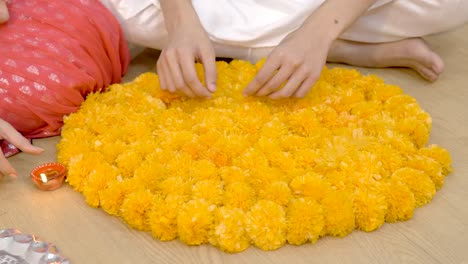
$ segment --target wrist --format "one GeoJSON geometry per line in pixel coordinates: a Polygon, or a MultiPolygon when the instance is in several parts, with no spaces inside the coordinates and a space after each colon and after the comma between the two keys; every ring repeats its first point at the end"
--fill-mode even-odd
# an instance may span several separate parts
{"type": "Polygon", "coordinates": [[[170,33],[181,29],[190,28],[200,23],[200,22],[196,13],[192,6],[191,1],[185,0],[161,0],[161,5],[162,9],[167,31],[170,33]]]}

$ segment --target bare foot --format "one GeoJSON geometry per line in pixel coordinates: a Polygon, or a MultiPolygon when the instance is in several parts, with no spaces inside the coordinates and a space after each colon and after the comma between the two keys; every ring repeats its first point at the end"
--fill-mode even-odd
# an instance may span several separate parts
{"type": "Polygon", "coordinates": [[[435,81],[443,71],[444,67],[444,63],[440,56],[430,49],[426,42],[420,38],[412,38],[394,42],[382,43],[364,43],[341,40],[336,40],[330,49],[327,60],[329,62],[343,63],[358,66],[383,68],[384,67],[406,67],[411,68],[420,74],[424,78],[430,81],[435,81]]]}

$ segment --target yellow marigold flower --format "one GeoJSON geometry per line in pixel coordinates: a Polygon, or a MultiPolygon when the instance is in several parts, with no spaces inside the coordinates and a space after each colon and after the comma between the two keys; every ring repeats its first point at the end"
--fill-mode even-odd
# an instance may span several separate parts
{"type": "Polygon", "coordinates": [[[324,212],[325,226],[323,230],[322,234],[326,234],[334,236],[338,236],[343,237],[350,233],[355,227],[355,219],[353,205],[351,198],[351,194],[344,191],[336,191],[332,192],[329,192],[321,202],[324,212]]]}
{"type": "Polygon", "coordinates": [[[181,150],[191,155],[192,159],[196,160],[201,158],[207,150],[208,148],[208,146],[204,145],[198,143],[196,139],[198,137],[194,136],[194,138],[187,142],[181,147],[181,150]]]}
{"type": "Polygon", "coordinates": [[[432,117],[426,112],[421,109],[418,104],[412,104],[413,108],[417,108],[414,111],[414,117],[422,123],[422,124],[428,129],[429,133],[432,127],[432,117]]]}
{"type": "Polygon", "coordinates": [[[361,77],[361,75],[357,70],[353,69],[349,70],[350,69],[340,68],[334,68],[330,70],[324,70],[323,77],[326,81],[332,85],[339,86],[343,86],[345,85],[353,82],[361,77]]]}
{"type": "Polygon", "coordinates": [[[437,161],[429,157],[421,155],[411,155],[413,156],[408,156],[405,165],[409,167],[423,171],[430,177],[435,186],[437,190],[441,188],[444,182],[445,176],[443,172],[443,165],[437,161]]]}
{"type": "Polygon", "coordinates": [[[365,100],[365,94],[361,91],[358,89],[346,89],[346,90],[338,94],[335,100],[333,100],[331,105],[335,110],[336,111],[340,113],[349,112],[353,107],[355,105],[365,100]]]}
{"type": "Polygon", "coordinates": [[[384,142],[389,145],[396,150],[402,153],[409,153],[407,154],[416,153],[417,149],[413,141],[408,137],[400,133],[397,133],[391,130],[387,130],[379,135],[379,141],[384,142]]]}
{"type": "Polygon", "coordinates": [[[261,128],[260,132],[260,136],[264,138],[273,139],[275,139],[287,134],[288,132],[288,128],[278,117],[272,116],[271,120],[265,123],[263,127],[261,128]]]}
{"type": "Polygon", "coordinates": [[[292,131],[296,134],[302,136],[306,136],[313,135],[315,131],[320,125],[320,121],[316,113],[313,109],[309,108],[304,108],[291,113],[288,117],[287,121],[290,129],[292,131]]]}
{"type": "Polygon", "coordinates": [[[220,148],[216,147],[211,147],[213,148],[208,149],[206,153],[207,158],[214,164],[218,167],[229,166],[231,163],[231,159],[230,155],[220,148]]]}
{"type": "Polygon", "coordinates": [[[241,128],[244,133],[252,134],[256,134],[263,127],[265,123],[269,121],[271,114],[270,109],[264,104],[257,100],[248,102],[236,108],[235,111],[236,115],[243,116],[244,118],[238,120],[237,125],[241,128]],[[254,115],[248,114],[252,112],[256,114],[254,115]]]}
{"type": "Polygon", "coordinates": [[[347,189],[352,189],[353,191],[355,187],[352,184],[348,173],[340,170],[332,170],[328,172],[327,171],[326,178],[327,180],[330,184],[331,189],[336,190],[341,190],[343,191],[347,189]]]}
{"type": "Polygon", "coordinates": [[[164,180],[159,183],[158,188],[161,192],[161,194],[166,195],[174,195],[187,196],[191,195],[192,183],[181,177],[168,177],[168,178],[164,180]]]}
{"type": "Polygon", "coordinates": [[[189,174],[194,162],[189,154],[183,152],[179,152],[175,151],[165,150],[158,154],[157,158],[159,162],[166,165],[166,171],[168,175],[180,177],[186,179],[190,178],[189,174]]]}
{"type": "Polygon", "coordinates": [[[419,151],[420,154],[431,158],[437,161],[443,166],[444,174],[445,176],[453,170],[451,166],[452,160],[450,154],[447,150],[440,147],[441,146],[435,145],[434,144],[427,147],[421,148],[419,151]]]}
{"type": "Polygon", "coordinates": [[[256,148],[252,147],[244,152],[244,153],[234,159],[233,160],[233,165],[238,167],[242,169],[248,169],[262,167],[260,168],[265,168],[269,166],[268,162],[269,163],[267,158],[263,152],[256,148]]]}
{"type": "Polygon", "coordinates": [[[384,82],[381,82],[377,85],[373,86],[373,89],[369,91],[369,95],[370,99],[384,102],[390,98],[394,96],[399,95],[403,93],[403,90],[399,87],[395,85],[386,85],[382,83],[384,82]]]}
{"type": "Polygon", "coordinates": [[[241,182],[245,181],[248,176],[248,174],[240,168],[235,166],[228,166],[226,167],[220,167],[218,171],[221,178],[225,185],[228,185],[235,182],[241,182]]]}
{"type": "Polygon", "coordinates": [[[275,140],[274,138],[262,137],[260,137],[257,142],[256,145],[265,155],[271,162],[273,156],[271,153],[279,152],[283,151],[282,150],[275,140]]]}
{"type": "MultiPolygon", "coordinates": [[[[68,181],[73,188],[83,193],[88,204],[101,207],[110,214],[120,216],[132,227],[152,231],[153,236],[161,240],[170,240],[178,237],[187,244],[196,245],[209,242],[228,252],[240,252],[252,244],[267,250],[278,248],[287,241],[292,244],[313,242],[323,235],[344,236],[356,228],[368,231],[378,228],[385,220],[390,222],[409,219],[415,207],[428,203],[451,170],[451,158],[446,149],[433,145],[426,147],[433,120],[410,95],[403,94],[402,88],[387,84],[375,75],[363,76],[355,70],[324,68],[319,79],[305,98],[270,101],[266,98],[244,97],[242,92],[259,70],[265,59],[252,66],[251,62],[234,60],[229,63],[217,61],[218,78],[216,92],[211,100],[189,98],[161,90],[158,76],[153,73],[143,74],[130,83],[110,85],[105,92],[90,94],[77,112],[66,117],[58,150],[58,160],[68,167],[68,181]]],[[[204,83],[203,65],[195,64],[197,75],[204,83]]]]}
{"type": "Polygon", "coordinates": [[[248,184],[244,182],[235,182],[231,184],[226,186],[225,188],[223,200],[223,205],[245,210],[249,210],[250,207],[255,203],[256,195],[255,190],[248,184]]]}
{"type": "Polygon", "coordinates": [[[331,191],[331,187],[328,181],[327,181],[320,175],[312,172],[308,172],[307,174],[300,176],[294,178],[289,184],[294,195],[310,197],[318,201],[322,200],[327,194],[327,193],[331,191]]]}
{"type": "Polygon", "coordinates": [[[412,97],[408,95],[404,94],[399,94],[389,97],[384,105],[386,110],[387,110],[393,114],[400,117],[404,117],[406,116],[405,111],[405,106],[409,104],[415,104],[416,100],[412,97]]]}
{"type": "Polygon", "coordinates": [[[246,181],[248,183],[256,190],[260,190],[272,183],[278,181],[289,181],[284,172],[277,168],[271,167],[265,166],[267,167],[262,167],[258,166],[260,167],[250,169],[249,176],[246,181]]]}
{"type": "Polygon", "coordinates": [[[385,218],[386,222],[392,222],[408,220],[412,217],[415,206],[415,200],[414,195],[407,185],[400,181],[396,180],[389,180],[384,189],[387,200],[388,208],[385,218]]]}
{"type": "Polygon", "coordinates": [[[268,200],[273,201],[280,205],[287,206],[289,202],[292,197],[291,193],[291,189],[289,187],[287,182],[281,181],[277,181],[272,183],[265,186],[265,189],[259,191],[259,196],[258,194],[259,199],[268,200]]]}
{"type": "Polygon", "coordinates": [[[337,126],[338,122],[337,123],[338,117],[338,113],[331,107],[324,104],[320,105],[318,105],[312,108],[316,113],[317,116],[321,122],[323,126],[327,127],[328,128],[337,126]]]}
{"type": "Polygon", "coordinates": [[[351,114],[352,114],[359,117],[360,118],[368,118],[381,112],[383,106],[379,103],[381,102],[373,101],[361,101],[363,102],[356,103],[351,110],[351,114]]]}
{"type": "Polygon", "coordinates": [[[177,228],[177,216],[179,211],[181,207],[186,201],[186,196],[169,195],[165,198],[160,196],[156,196],[153,201],[151,210],[148,215],[149,219],[149,224],[152,234],[154,237],[163,241],[167,241],[175,239],[177,236],[178,229],[177,228]]]}
{"type": "Polygon", "coordinates": [[[403,157],[401,153],[390,146],[386,145],[378,144],[373,144],[363,148],[367,151],[376,154],[377,158],[381,163],[380,171],[375,172],[381,174],[385,178],[389,178],[393,172],[403,166],[403,157]]]}
{"type": "Polygon", "coordinates": [[[111,215],[119,216],[121,212],[120,213],[120,208],[126,195],[128,194],[128,189],[125,182],[119,181],[115,181],[108,183],[108,187],[99,191],[100,205],[104,211],[111,215]]]}
{"type": "Polygon", "coordinates": [[[106,138],[94,140],[95,151],[98,151],[103,154],[104,158],[107,162],[112,163],[116,160],[118,156],[125,152],[128,148],[127,144],[124,142],[120,140],[114,140],[113,138],[109,138],[105,137],[106,138]]]}
{"type": "Polygon", "coordinates": [[[190,176],[196,181],[206,180],[213,179],[215,180],[219,178],[217,171],[217,168],[215,164],[208,160],[202,159],[204,160],[198,160],[193,162],[191,167],[190,170],[190,176]]]}
{"type": "Polygon", "coordinates": [[[144,73],[137,77],[132,83],[139,86],[137,87],[140,89],[144,89],[144,91],[151,94],[157,98],[159,98],[165,102],[166,103],[171,103],[171,102],[180,98],[180,95],[160,90],[159,83],[159,79],[157,75],[147,72],[149,73],[144,73]],[[156,89],[153,88],[156,87],[156,89]]]}
{"type": "Polygon", "coordinates": [[[77,157],[74,157],[69,163],[69,167],[66,180],[76,191],[82,192],[84,187],[86,184],[90,173],[104,160],[103,155],[97,152],[88,152],[84,153],[77,157]]]}
{"type": "Polygon", "coordinates": [[[159,133],[159,136],[164,137],[164,139],[161,143],[161,147],[164,148],[175,150],[180,150],[186,143],[187,142],[191,141],[194,135],[191,131],[185,130],[181,130],[183,131],[163,131],[166,133],[159,133]]]}
{"type": "Polygon", "coordinates": [[[223,149],[223,152],[227,155],[229,160],[231,160],[236,157],[238,156],[246,150],[249,146],[248,137],[242,134],[234,134],[234,132],[227,135],[220,135],[218,140],[214,143],[214,146],[220,149],[223,149]]]}
{"type": "Polygon", "coordinates": [[[166,166],[155,159],[153,155],[149,156],[134,172],[134,179],[138,180],[147,189],[153,193],[160,191],[160,183],[169,177],[166,166]]]}
{"type": "Polygon", "coordinates": [[[116,160],[117,166],[124,177],[132,177],[134,173],[135,170],[139,167],[143,160],[142,156],[138,153],[137,152],[132,150],[127,150],[129,151],[124,152],[118,156],[116,160]]]}
{"type": "Polygon", "coordinates": [[[278,141],[280,141],[278,143],[283,150],[286,151],[291,151],[301,149],[302,149],[309,144],[308,143],[307,138],[301,136],[290,134],[286,134],[288,135],[281,136],[278,141]]]}
{"type": "MultiPolygon", "coordinates": [[[[354,171],[356,172],[360,172],[367,175],[378,174],[382,171],[382,163],[379,159],[378,161],[378,157],[375,153],[367,151],[359,151],[355,153],[354,154],[354,171]]],[[[350,173],[354,172],[351,169],[350,173]]]]}
{"type": "Polygon", "coordinates": [[[287,210],[287,240],[290,244],[299,245],[309,242],[315,243],[317,241],[321,234],[325,224],[322,206],[314,200],[309,198],[296,198],[291,200],[287,210]]]}
{"type": "Polygon", "coordinates": [[[213,179],[207,180],[202,180],[195,183],[192,188],[192,199],[195,200],[200,200],[198,199],[204,200],[211,204],[215,204],[217,205],[221,204],[223,196],[223,186],[221,181],[213,179]]]}
{"type": "Polygon", "coordinates": [[[107,163],[103,162],[96,167],[89,175],[87,183],[84,187],[83,191],[83,195],[85,196],[86,201],[90,206],[94,207],[98,207],[100,204],[99,191],[106,188],[109,183],[117,179],[119,173],[118,169],[111,165],[107,163]]]}
{"type": "Polygon", "coordinates": [[[92,145],[90,141],[95,135],[90,132],[80,127],[81,128],[71,128],[62,132],[63,139],[58,143],[57,148],[58,152],[57,157],[58,162],[68,166],[71,161],[76,159],[86,153],[92,152],[92,145]],[[79,138],[81,140],[75,140],[79,138]]]}
{"type": "Polygon", "coordinates": [[[224,207],[220,207],[215,210],[214,217],[214,225],[210,236],[209,241],[212,245],[217,246],[223,250],[227,252],[233,253],[240,252],[246,249],[250,246],[250,241],[248,236],[245,230],[245,217],[244,213],[241,209],[237,208],[224,207]]]}
{"type": "Polygon", "coordinates": [[[289,152],[279,150],[279,146],[277,151],[265,152],[267,153],[265,153],[269,161],[270,166],[274,167],[279,169],[285,173],[294,169],[297,165],[293,155],[289,152]]]}
{"type": "MultiPolygon", "coordinates": [[[[65,124],[68,124],[69,129],[64,133],[72,133],[78,128],[82,128],[86,127],[87,121],[89,117],[86,116],[85,112],[86,105],[94,103],[92,98],[94,97],[103,96],[97,93],[92,93],[87,96],[87,100],[83,103],[80,109],[74,113],[67,116],[64,116],[63,120],[65,124]]],[[[82,129],[83,132],[87,130],[82,129]]],[[[66,140],[63,141],[67,141],[67,138],[66,140]]],[[[61,144],[61,142],[58,143],[61,144]]]]}
{"type": "Polygon", "coordinates": [[[287,232],[286,216],[283,207],[274,202],[265,200],[259,200],[249,211],[246,216],[246,230],[253,244],[263,250],[273,250],[282,246],[286,241],[286,230],[287,232]]]}
{"type": "Polygon", "coordinates": [[[133,149],[143,157],[146,158],[146,156],[150,155],[158,149],[160,149],[160,146],[159,141],[154,140],[154,138],[152,137],[148,139],[141,139],[140,141],[129,143],[129,147],[133,149]]]}
{"type": "Polygon", "coordinates": [[[406,167],[396,170],[391,177],[392,180],[400,181],[408,186],[411,191],[413,192],[415,200],[415,206],[419,207],[426,204],[431,201],[436,192],[435,186],[431,179],[424,171],[418,170],[411,168],[406,167]]]}
{"type": "Polygon", "coordinates": [[[397,131],[410,137],[417,147],[420,148],[427,144],[427,143],[429,139],[429,130],[425,125],[425,124],[418,120],[414,118],[408,118],[400,120],[399,120],[396,125],[396,131],[397,131]]]}
{"type": "Polygon", "coordinates": [[[121,213],[122,217],[127,224],[136,229],[140,230],[149,231],[150,229],[149,224],[149,220],[148,215],[150,211],[154,197],[151,193],[145,190],[133,192],[126,196],[122,204],[121,209],[121,213]]]}
{"type": "Polygon", "coordinates": [[[387,210],[387,203],[385,194],[377,188],[368,188],[367,190],[363,189],[357,189],[353,195],[354,207],[354,212],[356,220],[356,227],[362,230],[367,232],[372,231],[380,227],[384,223],[387,210]]]}
{"type": "Polygon", "coordinates": [[[192,200],[184,204],[183,204],[179,211],[177,218],[177,225],[179,238],[185,243],[189,245],[198,245],[203,244],[208,242],[209,235],[213,227],[213,212],[217,207],[203,200],[192,200]]]}
{"type": "Polygon", "coordinates": [[[296,161],[296,165],[297,165],[303,168],[308,168],[312,167],[316,165],[316,161],[319,157],[319,152],[314,149],[306,148],[304,149],[299,149],[293,152],[294,160],[296,161]]]}

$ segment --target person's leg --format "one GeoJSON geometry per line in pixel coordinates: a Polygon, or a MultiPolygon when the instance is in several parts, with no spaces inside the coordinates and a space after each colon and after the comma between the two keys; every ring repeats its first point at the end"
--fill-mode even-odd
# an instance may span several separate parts
{"type": "Polygon", "coordinates": [[[390,67],[403,67],[412,68],[424,78],[430,81],[435,81],[442,72],[444,68],[444,63],[440,56],[432,50],[429,47],[422,38],[410,38],[398,41],[383,43],[369,43],[340,40],[335,41],[328,55],[327,61],[332,62],[343,63],[356,66],[373,67],[377,68],[390,67]]]}
{"type": "Polygon", "coordinates": [[[468,22],[468,1],[434,1],[420,0],[416,1],[400,0],[395,0],[370,10],[354,24],[342,35],[340,40],[335,41],[329,53],[328,61],[368,67],[407,67],[413,69],[426,79],[432,81],[436,80],[444,68],[444,64],[440,56],[432,50],[420,37],[449,30],[468,22]]]}

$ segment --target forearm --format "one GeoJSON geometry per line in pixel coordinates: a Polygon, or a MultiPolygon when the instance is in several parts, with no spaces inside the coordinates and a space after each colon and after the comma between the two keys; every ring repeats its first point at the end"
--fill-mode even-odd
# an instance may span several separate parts
{"type": "Polygon", "coordinates": [[[175,31],[180,28],[189,28],[198,25],[202,26],[190,0],[161,0],[160,2],[164,17],[167,30],[170,33],[175,31]]]}
{"type": "Polygon", "coordinates": [[[308,17],[300,29],[309,32],[319,32],[319,35],[323,36],[328,41],[334,41],[356,20],[372,6],[377,0],[326,0],[323,4],[308,17]]]}

